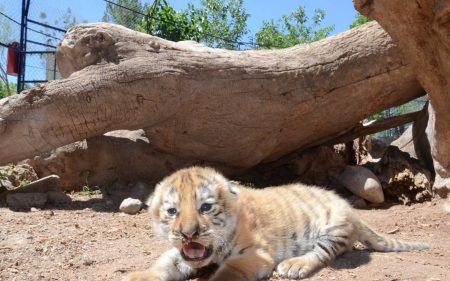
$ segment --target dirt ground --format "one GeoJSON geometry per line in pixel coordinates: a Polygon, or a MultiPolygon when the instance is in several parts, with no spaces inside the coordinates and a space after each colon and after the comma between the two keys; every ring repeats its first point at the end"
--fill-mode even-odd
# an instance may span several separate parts
{"type": "MultiPolygon", "coordinates": [[[[14,212],[6,208],[0,208],[0,281],[67,280],[119,280],[130,272],[147,268],[168,246],[166,242],[153,234],[149,214],[144,211],[136,215],[128,215],[114,211],[114,207],[108,201],[97,198],[73,195],[73,202],[57,208],[51,208],[29,212],[14,212]]],[[[381,209],[357,210],[358,214],[380,232],[396,238],[429,242],[433,248],[420,252],[392,253],[381,253],[358,250],[346,253],[328,266],[314,274],[309,280],[443,280],[450,280],[450,204],[441,199],[432,202],[410,206],[398,205],[381,209]]],[[[283,280],[274,276],[269,280],[283,280]]]]}

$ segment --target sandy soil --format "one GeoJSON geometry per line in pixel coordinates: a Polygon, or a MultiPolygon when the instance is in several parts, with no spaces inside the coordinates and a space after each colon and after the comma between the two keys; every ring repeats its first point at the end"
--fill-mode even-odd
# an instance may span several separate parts
{"type": "MultiPolygon", "coordinates": [[[[6,208],[0,208],[0,281],[65,280],[119,280],[129,272],[147,268],[168,246],[166,242],[152,233],[150,216],[144,211],[136,215],[127,215],[117,212],[104,200],[76,195],[73,203],[61,207],[30,212],[14,212],[6,208]]],[[[309,280],[442,280],[450,280],[450,212],[444,210],[444,204],[449,204],[440,199],[429,203],[411,206],[395,206],[383,209],[361,210],[356,211],[378,231],[384,233],[395,232],[388,235],[407,240],[427,241],[432,244],[432,249],[420,252],[396,253],[381,253],[357,250],[346,253],[327,267],[314,274],[309,280]]],[[[281,280],[274,275],[270,280],[281,280]]]]}

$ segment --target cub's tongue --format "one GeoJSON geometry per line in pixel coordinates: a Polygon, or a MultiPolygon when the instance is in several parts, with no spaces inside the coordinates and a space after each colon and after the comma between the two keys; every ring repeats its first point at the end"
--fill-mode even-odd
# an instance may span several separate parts
{"type": "Polygon", "coordinates": [[[206,249],[205,246],[195,242],[190,242],[188,243],[183,245],[182,248],[183,253],[188,257],[192,259],[200,258],[204,256],[205,254],[206,249]]]}

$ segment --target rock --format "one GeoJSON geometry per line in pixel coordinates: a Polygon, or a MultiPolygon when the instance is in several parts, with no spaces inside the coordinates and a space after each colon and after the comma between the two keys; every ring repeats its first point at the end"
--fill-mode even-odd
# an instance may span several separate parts
{"type": "Polygon", "coordinates": [[[374,203],[380,203],[384,202],[384,196],[381,184],[375,174],[367,168],[359,166],[346,166],[346,167],[339,177],[339,181],[349,190],[355,194],[368,201],[374,203]]]}
{"type": "Polygon", "coordinates": [[[363,209],[367,207],[367,205],[366,201],[362,198],[358,196],[354,195],[352,195],[348,200],[351,205],[355,208],[359,209],[363,209]]]}
{"type": "Polygon", "coordinates": [[[382,158],[376,163],[367,163],[366,167],[373,171],[378,178],[383,188],[384,193],[388,197],[401,202],[404,204],[418,203],[431,200],[433,195],[432,188],[432,174],[427,168],[420,164],[420,161],[412,157],[408,153],[401,151],[397,146],[389,146],[386,150],[382,158]]]}
{"type": "Polygon", "coordinates": [[[378,159],[382,157],[390,142],[388,141],[390,140],[385,137],[379,137],[375,138],[371,138],[371,148],[369,152],[373,160],[374,159],[378,159]]]}
{"type": "Polygon", "coordinates": [[[448,178],[443,178],[438,174],[436,174],[435,181],[433,187],[434,191],[442,198],[447,198],[447,197],[450,192],[450,177],[448,178]]]}
{"type": "Polygon", "coordinates": [[[108,190],[117,191],[122,191],[126,189],[127,189],[127,183],[124,181],[119,179],[115,181],[114,182],[114,183],[109,186],[108,189],[108,190]]]}
{"type": "Polygon", "coordinates": [[[25,210],[23,209],[29,210],[33,207],[38,208],[42,208],[45,204],[47,201],[47,195],[44,193],[10,193],[6,195],[6,200],[7,204],[11,209],[18,210],[25,210]]]}
{"type": "Polygon", "coordinates": [[[48,202],[56,205],[61,204],[70,203],[72,200],[68,195],[61,191],[49,191],[51,192],[47,192],[47,196],[48,202]]]}
{"type": "Polygon", "coordinates": [[[8,190],[13,190],[22,186],[30,182],[37,180],[38,178],[35,171],[31,166],[26,164],[22,164],[14,165],[11,164],[6,166],[0,166],[0,188],[2,186],[8,190]]]}
{"type": "Polygon", "coordinates": [[[12,184],[10,180],[6,179],[1,179],[0,177],[0,187],[2,187],[4,189],[9,190],[13,190],[15,188],[13,184],[12,184]]]}
{"type": "Polygon", "coordinates": [[[372,140],[371,136],[363,136],[358,138],[354,139],[351,145],[351,150],[354,155],[354,163],[358,165],[361,165],[371,160],[372,160],[372,158],[370,152],[372,149],[372,140]]]}
{"type": "Polygon", "coordinates": [[[340,150],[345,150],[345,146],[340,148],[328,146],[318,146],[320,147],[311,148],[306,150],[294,161],[293,170],[295,174],[299,176],[301,181],[306,184],[324,186],[333,186],[336,182],[336,178],[345,168],[347,159],[340,150]]]}
{"type": "Polygon", "coordinates": [[[21,187],[19,191],[24,193],[35,192],[43,192],[56,191],[60,190],[60,180],[59,176],[55,175],[50,175],[39,179],[21,187]]]}
{"type": "Polygon", "coordinates": [[[27,161],[36,171],[41,176],[57,174],[61,177],[61,190],[71,191],[86,184],[86,177],[80,176],[86,171],[93,171],[89,177],[89,184],[93,186],[108,186],[114,191],[122,189],[127,191],[126,197],[128,197],[127,183],[139,180],[153,184],[159,182],[162,178],[178,169],[190,166],[198,162],[192,158],[188,158],[162,152],[155,149],[141,130],[129,131],[111,132],[61,147],[48,154],[41,155],[27,161]]]}
{"type": "Polygon", "coordinates": [[[141,200],[138,199],[128,198],[124,200],[123,200],[119,208],[120,210],[121,211],[128,214],[135,214],[139,212],[142,207],[143,204],[141,200]]]}

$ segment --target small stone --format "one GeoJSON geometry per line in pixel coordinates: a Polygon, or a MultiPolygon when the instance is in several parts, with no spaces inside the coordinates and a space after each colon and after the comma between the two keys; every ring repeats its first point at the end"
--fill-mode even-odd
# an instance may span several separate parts
{"type": "Polygon", "coordinates": [[[141,209],[143,204],[139,199],[128,198],[124,200],[123,200],[119,208],[121,212],[123,212],[129,214],[134,214],[138,213],[141,209]]]}
{"type": "Polygon", "coordinates": [[[13,190],[15,188],[13,184],[7,179],[0,179],[0,187],[4,187],[7,190],[13,190]]]}
{"type": "Polygon", "coordinates": [[[40,210],[34,207],[31,207],[30,210],[32,212],[36,212],[40,211],[40,210]]]}
{"type": "Polygon", "coordinates": [[[18,269],[14,268],[8,268],[8,272],[9,271],[12,273],[17,273],[20,271],[18,269]]]}
{"type": "Polygon", "coordinates": [[[368,201],[372,203],[380,203],[384,202],[384,196],[381,184],[375,174],[367,168],[359,166],[346,166],[343,172],[340,174],[339,179],[342,185],[355,194],[368,201]]]}
{"type": "Polygon", "coordinates": [[[450,213],[450,199],[448,202],[444,202],[442,206],[444,210],[446,213],[450,213]]]}
{"type": "Polygon", "coordinates": [[[55,214],[52,210],[48,210],[44,212],[44,215],[47,216],[54,216],[55,214]]]}
{"type": "Polygon", "coordinates": [[[26,210],[30,210],[31,207],[40,208],[44,206],[47,201],[47,195],[44,193],[12,193],[6,195],[6,201],[8,206],[12,209],[18,210],[19,209],[26,210]]]}

